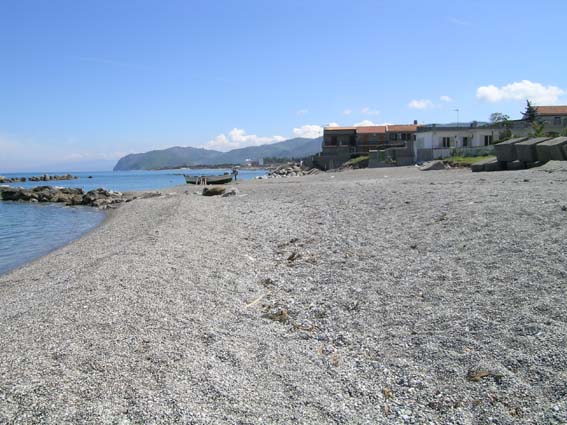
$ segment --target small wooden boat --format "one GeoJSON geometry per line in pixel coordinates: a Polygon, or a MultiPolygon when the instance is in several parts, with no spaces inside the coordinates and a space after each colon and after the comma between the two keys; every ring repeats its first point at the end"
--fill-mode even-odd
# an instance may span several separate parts
{"type": "Polygon", "coordinates": [[[212,175],[208,176],[204,175],[202,176],[198,176],[184,175],[187,184],[203,185],[212,184],[226,184],[230,183],[233,179],[233,174],[226,174],[222,175],[212,175]]]}

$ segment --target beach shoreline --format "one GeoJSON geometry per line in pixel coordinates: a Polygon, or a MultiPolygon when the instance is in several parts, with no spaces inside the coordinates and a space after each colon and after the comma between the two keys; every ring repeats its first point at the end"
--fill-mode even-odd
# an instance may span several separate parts
{"type": "Polygon", "coordinates": [[[565,256],[565,173],[535,170],[473,174],[466,170],[420,172],[415,166],[341,172],[285,179],[237,181],[238,195],[226,198],[197,196],[197,187],[178,186],[160,191],[164,196],[134,200],[109,213],[97,227],[56,251],[0,276],[0,341],[0,421],[39,421],[49,423],[167,422],[172,423],[442,423],[452,422],[545,423],[566,421],[567,404],[561,395],[567,358],[562,344],[567,340],[565,289],[561,283],[567,275],[565,256]]]}

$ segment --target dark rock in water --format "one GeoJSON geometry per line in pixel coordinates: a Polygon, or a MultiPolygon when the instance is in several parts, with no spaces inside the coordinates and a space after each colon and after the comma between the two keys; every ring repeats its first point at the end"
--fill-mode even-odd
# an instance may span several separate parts
{"type": "Polygon", "coordinates": [[[78,179],[78,177],[70,174],[62,175],[51,175],[45,174],[41,176],[35,176],[29,177],[29,181],[54,181],[69,180],[78,179]]]}
{"type": "Polygon", "coordinates": [[[2,187],[1,189],[0,187],[0,197],[2,200],[11,201],[16,201],[21,200],[22,194],[23,189],[19,188],[6,187],[2,187]]]}
{"type": "Polygon", "coordinates": [[[224,194],[226,190],[224,187],[210,187],[212,188],[205,187],[202,191],[202,195],[205,196],[216,196],[224,194]]]}
{"type": "Polygon", "coordinates": [[[0,176],[0,184],[7,183],[25,182],[28,179],[25,177],[17,177],[9,178],[2,176],[0,176]]]}
{"type": "Polygon", "coordinates": [[[107,208],[111,205],[121,203],[125,201],[126,199],[122,193],[120,192],[109,191],[102,188],[99,188],[92,190],[83,195],[82,202],[83,205],[95,206],[101,208],[107,208]]]}
{"type": "Polygon", "coordinates": [[[0,183],[13,183],[31,181],[37,182],[35,181],[69,180],[78,179],[78,177],[70,174],[62,175],[59,176],[55,175],[53,176],[45,174],[41,176],[32,176],[28,178],[24,177],[18,177],[8,178],[0,175],[0,183]]]}
{"type": "Polygon", "coordinates": [[[69,188],[45,186],[39,186],[32,189],[16,188],[8,187],[0,187],[0,199],[7,201],[42,202],[51,202],[64,203],[67,205],[84,205],[97,207],[102,209],[114,207],[122,203],[136,198],[132,195],[126,195],[120,192],[107,191],[101,188],[90,191],[86,193],[80,188],[69,188]]]}

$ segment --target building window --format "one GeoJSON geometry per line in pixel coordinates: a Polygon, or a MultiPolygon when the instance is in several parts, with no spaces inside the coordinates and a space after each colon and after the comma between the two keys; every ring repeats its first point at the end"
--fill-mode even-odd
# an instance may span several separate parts
{"type": "Polygon", "coordinates": [[[442,147],[445,148],[449,148],[451,144],[451,137],[442,137],[442,147]]]}
{"type": "Polygon", "coordinates": [[[462,146],[464,147],[468,147],[469,143],[469,137],[466,137],[466,136],[462,138],[462,146]]]}
{"type": "Polygon", "coordinates": [[[487,146],[492,144],[493,142],[493,136],[491,135],[485,135],[484,138],[484,145],[487,146]]]}
{"type": "Polygon", "coordinates": [[[332,136],[331,139],[331,145],[332,145],[336,146],[338,143],[337,136],[332,136]]]}
{"type": "Polygon", "coordinates": [[[554,126],[560,126],[561,124],[561,117],[554,117],[554,126]]]}
{"type": "Polygon", "coordinates": [[[563,121],[563,127],[567,127],[567,118],[564,118],[563,121]]]}

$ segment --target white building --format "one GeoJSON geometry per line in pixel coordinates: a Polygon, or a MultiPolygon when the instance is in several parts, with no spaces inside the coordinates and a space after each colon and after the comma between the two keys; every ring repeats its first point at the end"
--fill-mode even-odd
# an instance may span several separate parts
{"type": "Polygon", "coordinates": [[[480,155],[494,153],[494,142],[498,140],[501,129],[495,128],[486,124],[472,123],[463,124],[432,124],[419,126],[417,130],[415,146],[415,156],[416,162],[424,161],[449,157],[455,155],[480,155]]]}

